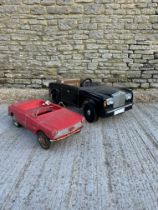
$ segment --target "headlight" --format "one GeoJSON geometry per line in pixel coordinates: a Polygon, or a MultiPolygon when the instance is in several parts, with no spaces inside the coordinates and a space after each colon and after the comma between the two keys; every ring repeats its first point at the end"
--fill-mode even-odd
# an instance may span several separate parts
{"type": "Polygon", "coordinates": [[[85,118],[83,117],[81,121],[83,123],[85,123],[85,118]]]}
{"type": "Polygon", "coordinates": [[[113,105],[113,102],[114,104],[113,98],[108,98],[106,101],[107,105],[113,105]]]}
{"type": "Polygon", "coordinates": [[[132,98],[132,94],[131,93],[127,93],[126,96],[126,100],[131,100],[132,98]]]}
{"type": "Polygon", "coordinates": [[[81,128],[82,124],[83,123],[79,122],[72,127],[77,130],[77,129],[81,128]]]}
{"type": "Polygon", "coordinates": [[[68,129],[65,129],[58,131],[56,136],[54,137],[56,138],[60,137],[69,133],[68,129]]]}
{"type": "MultiPolygon", "coordinates": [[[[61,137],[70,133],[81,128],[82,126],[82,122],[79,122],[77,123],[71,127],[63,129],[64,130],[60,130],[56,133],[55,138],[55,139],[61,137]]],[[[84,121],[84,118],[83,119],[84,121]]]]}

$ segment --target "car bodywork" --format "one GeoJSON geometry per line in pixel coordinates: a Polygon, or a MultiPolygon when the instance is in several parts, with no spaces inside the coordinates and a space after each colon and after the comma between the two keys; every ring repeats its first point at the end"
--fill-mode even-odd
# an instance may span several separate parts
{"type": "Polygon", "coordinates": [[[131,89],[125,88],[120,88],[110,87],[103,85],[95,84],[92,83],[88,85],[78,87],[66,84],[60,83],[50,83],[49,86],[49,92],[53,99],[53,93],[56,91],[58,94],[58,96],[63,103],[73,105],[78,107],[82,107],[85,103],[90,102],[91,102],[95,105],[95,109],[98,116],[104,117],[114,115],[121,113],[130,109],[132,109],[133,103],[133,93],[131,89]],[[108,103],[109,100],[111,100],[111,103],[108,103]]]}
{"type": "Polygon", "coordinates": [[[19,124],[33,132],[33,133],[38,134],[38,132],[42,132],[48,137],[50,141],[56,141],[60,140],[80,131],[83,125],[84,120],[83,116],[82,116],[67,109],[56,104],[50,103],[46,104],[44,100],[33,100],[25,101],[13,104],[8,107],[8,114],[11,116],[16,118],[16,120],[19,124]]]}

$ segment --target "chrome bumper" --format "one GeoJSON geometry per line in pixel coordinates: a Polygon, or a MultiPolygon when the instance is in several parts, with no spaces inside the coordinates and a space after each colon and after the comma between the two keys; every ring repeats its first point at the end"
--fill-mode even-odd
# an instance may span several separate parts
{"type": "Polygon", "coordinates": [[[110,114],[122,108],[127,108],[132,106],[134,104],[132,103],[127,105],[119,107],[118,108],[107,111],[106,110],[106,114],[110,114]]]}

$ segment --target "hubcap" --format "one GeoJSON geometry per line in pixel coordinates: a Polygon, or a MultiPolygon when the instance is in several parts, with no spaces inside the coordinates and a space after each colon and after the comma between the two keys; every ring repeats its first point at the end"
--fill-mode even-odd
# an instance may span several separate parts
{"type": "Polygon", "coordinates": [[[19,125],[14,115],[13,118],[13,122],[15,126],[18,126],[19,125]]]}
{"type": "Polygon", "coordinates": [[[15,120],[14,123],[17,127],[18,125],[18,124],[15,120]]]}
{"type": "Polygon", "coordinates": [[[91,110],[89,110],[91,109],[87,110],[87,115],[90,116],[91,114],[91,110]]]}
{"type": "Polygon", "coordinates": [[[39,142],[44,145],[46,145],[45,139],[43,137],[39,137],[39,142]]]}

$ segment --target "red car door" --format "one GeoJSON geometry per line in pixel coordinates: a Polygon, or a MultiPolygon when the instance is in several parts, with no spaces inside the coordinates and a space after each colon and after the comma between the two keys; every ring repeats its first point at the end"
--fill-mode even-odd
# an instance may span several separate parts
{"type": "Polygon", "coordinates": [[[25,121],[26,123],[26,128],[30,130],[34,133],[36,133],[37,129],[38,129],[38,125],[36,117],[34,114],[27,114],[26,117],[25,121]]]}
{"type": "Polygon", "coordinates": [[[18,109],[16,109],[16,111],[14,113],[15,116],[17,121],[23,126],[25,127],[26,125],[26,118],[25,114],[22,110],[18,109]]]}

